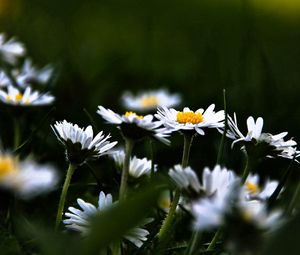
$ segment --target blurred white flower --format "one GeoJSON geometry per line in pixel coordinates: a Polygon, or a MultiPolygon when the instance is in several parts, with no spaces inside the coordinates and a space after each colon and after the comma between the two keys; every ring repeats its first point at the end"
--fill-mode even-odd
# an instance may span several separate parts
{"type": "Polygon", "coordinates": [[[207,167],[204,168],[202,175],[202,188],[207,196],[218,196],[227,191],[238,179],[235,174],[232,170],[229,170],[225,167],[221,167],[220,165],[216,165],[213,170],[211,170],[207,167]]]}
{"type": "MultiPolygon", "coordinates": [[[[144,158],[140,159],[135,156],[133,157],[131,157],[129,165],[129,175],[135,178],[138,178],[143,175],[147,175],[149,176],[151,172],[151,164],[152,162],[146,158],[144,158]]],[[[125,154],[124,150],[119,150],[112,153],[111,152],[111,156],[115,162],[120,168],[122,167],[124,162],[125,154]]],[[[154,171],[157,171],[157,166],[155,163],[154,167],[154,171]]]]}
{"type": "Polygon", "coordinates": [[[257,227],[263,230],[271,230],[277,228],[282,222],[282,216],[283,214],[281,210],[275,210],[268,212],[266,203],[258,200],[247,200],[241,199],[238,206],[242,217],[246,222],[249,222],[253,224],[257,227]]]}
{"type": "MultiPolygon", "coordinates": [[[[63,222],[66,226],[66,228],[82,233],[84,235],[88,235],[90,228],[90,222],[91,216],[93,216],[99,212],[111,208],[113,205],[112,195],[110,194],[105,195],[105,194],[102,190],[99,195],[98,208],[91,204],[86,202],[81,199],[77,199],[77,202],[81,209],[82,210],[71,207],[68,208],[69,212],[65,213],[66,218],[63,222]]],[[[143,241],[147,241],[147,235],[149,235],[148,231],[144,229],[139,227],[135,227],[125,234],[124,238],[132,243],[138,247],[142,247],[143,241]]],[[[147,224],[153,220],[147,217],[141,224],[142,225],[147,224]]]]}
{"type": "Polygon", "coordinates": [[[194,190],[194,191],[198,193],[201,189],[201,185],[200,184],[197,176],[195,172],[189,167],[183,168],[181,165],[177,164],[179,165],[175,165],[174,168],[170,169],[168,174],[171,178],[176,184],[180,189],[186,189],[190,188],[194,190]]]}
{"type": "Polygon", "coordinates": [[[143,92],[140,93],[135,96],[131,93],[126,91],[122,97],[122,99],[124,106],[128,109],[138,111],[145,111],[156,110],[157,106],[173,107],[181,103],[181,98],[179,94],[170,94],[167,90],[163,89],[160,89],[156,90],[151,90],[143,92]]]}
{"type": "Polygon", "coordinates": [[[23,93],[18,89],[12,86],[8,86],[5,90],[3,89],[0,90],[0,101],[4,103],[9,105],[28,106],[37,106],[48,105],[53,103],[55,99],[53,95],[47,94],[49,93],[42,94],[37,91],[32,91],[31,87],[27,87],[23,93]]]}
{"type": "Polygon", "coordinates": [[[19,85],[19,86],[24,87],[31,85],[32,83],[36,83],[44,85],[44,84],[48,83],[48,82],[53,74],[53,68],[49,65],[46,66],[41,69],[38,69],[34,66],[33,65],[31,60],[27,58],[24,63],[21,70],[19,71],[15,70],[15,74],[16,80],[19,85]]]}
{"type": "Polygon", "coordinates": [[[6,40],[4,33],[0,34],[0,60],[1,60],[10,64],[14,64],[16,62],[17,58],[25,55],[26,51],[24,46],[23,43],[19,42],[14,39],[13,38],[7,41],[6,40]]]}
{"type": "Polygon", "coordinates": [[[278,185],[279,184],[278,181],[273,181],[267,180],[261,189],[259,181],[259,177],[256,173],[255,175],[249,174],[245,182],[244,186],[246,193],[248,199],[256,199],[265,200],[269,198],[273,193],[278,185]]]}
{"type": "Polygon", "coordinates": [[[2,87],[6,87],[10,85],[11,85],[11,83],[9,79],[5,73],[4,71],[0,71],[0,88],[2,87]]]}
{"type": "MultiPolygon", "coordinates": [[[[228,118],[228,129],[225,135],[233,140],[232,146],[237,143],[241,142],[243,145],[242,149],[246,149],[247,144],[261,145],[265,145],[269,147],[266,152],[268,154],[264,156],[272,158],[276,156],[291,159],[295,156],[296,158],[300,156],[300,151],[296,150],[297,143],[291,139],[286,141],[283,139],[289,132],[283,132],[276,135],[273,135],[269,133],[262,133],[263,125],[263,118],[259,117],[256,122],[252,116],[248,117],[247,122],[247,127],[248,131],[245,137],[238,128],[236,115],[234,112],[234,116],[233,120],[229,115],[228,118]]],[[[223,127],[218,131],[223,132],[223,127]]]]}
{"type": "Polygon", "coordinates": [[[205,111],[201,108],[194,112],[187,107],[184,108],[182,112],[174,109],[173,108],[169,109],[166,107],[159,107],[158,112],[154,115],[161,121],[162,121],[164,126],[168,129],[172,131],[188,131],[195,130],[198,134],[203,135],[205,134],[203,128],[222,128],[224,125],[224,119],[225,115],[223,110],[216,112],[214,111],[215,105],[211,104],[205,111]]]}
{"type": "Polygon", "coordinates": [[[19,196],[24,199],[28,199],[40,194],[48,192],[54,188],[57,183],[58,179],[55,171],[53,167],[49,165],[40,165],[35,162],[31,160],[27,160],[19,162],[16,158],[8,154],[0,155],[0,186],[8,189],[13,191],[19,196]]]}
{"type": "Polygon", "coordinates": [[[76,124],[75,125],[65,120],[63,121],[58,121],[51,127],[60,142],[65,146],[67,158],[69,162],[75,164],[80,165],[86,161],[95,159],[102,155],[109,154],[109,150],[115,146],[118,142],[109,142],[108,140],[111,136],[109,135],[105,136],[101,130],[94,138],[93,130],[91,126],[89,126],[85,129],[81,128],[76,124]]]}
{"type": "Polygon", "coordinates": [[[150,114],[144,116],[135,114],[134,112],[127,112],[123,115],[118,114],[109,109],[107,109],[102,106],[98,106],[97,113],[105,119],[108,123],[120,126],[121,129],[124,136],[130,138],[134,140],[139,140],[148,136],[155,138],[160,141],[166,144],[170,143],[168,139],[165,138],[169,136],[170,132],[164,128],[160,128],[162,124],[160,121],[153,120],[154,116],[150,114]]]}

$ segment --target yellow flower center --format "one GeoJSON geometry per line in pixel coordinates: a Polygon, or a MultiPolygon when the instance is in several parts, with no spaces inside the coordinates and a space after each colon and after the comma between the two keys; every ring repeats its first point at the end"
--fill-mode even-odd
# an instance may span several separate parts
{"type": "MultiPolygon", "coordinates": [[[[15,95],[14,100],[14,101],[19,102],[22,100],[23,96],[21,93],[19,93],[15,95]]],[[[7,98],[8,101],[11,101],[12,100],[11,96],[8,95],[7,98]]]]}
{"type": "Polygon", "coordinates": [[[1,179],[6,176],[6,175],[15,171],[16,171],[16,168],[14,159],[8,156],[0,156],[0,179],[1,179]]]}
{"type": "Polygon", "coordinates": [[[259,191],[259,187],[255,184],[250,182],[246,182],[245,184],[247,191],[251,194],[257,194],[259,191]]]}
{"type": "Polygon", "coordinates": [[[157,106],[159,101],[158,101],[157,97],[153,96],[148,96],[144,97],[141,101],[141,106],[144,107],[153,107],[157,106]]]}
{"type": "Polygon", "coordinates": [[[125,117],[129,117],[133,115],[135,115],[133,116],[139,119],[143,119],[144,116],[140,115],[138,115],[134,112],[133,112],[129,111],[131,112],[126,112],[125,115],[125,117]]]}
{"type": "Polygon", "coordinates": [[[202,122],[203,122],[204,119],[202,114],[200,113],[195,113],[191,111],[189,112],[178,112],[177,115],[177,122],[181,123],[182,124],[188,124],[186,123],[194,124],[198,124],[202,122]]]}

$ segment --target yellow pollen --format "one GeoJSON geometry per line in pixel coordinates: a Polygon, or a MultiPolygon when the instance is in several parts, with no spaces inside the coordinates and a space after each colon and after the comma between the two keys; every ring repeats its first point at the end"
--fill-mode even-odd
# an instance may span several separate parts
{"type": "Polygon", "coordinates": [[[16,171],[15,161],[11,157],[7,156],[0,156],[0,179],[1,179],[6,176],[6,175],[15,171],[16,171]]]}
{"type": "MultiPolygon", "coordinates": [[[[16,94],[14,98],[16,102],[20,102],[22,100],[23,96],[21,93],[17,93],[19,94],[16,94]]],[[[9,102],[10,101],[12,100],[12,97],[8,95],[6,98],[9,102]]]]}
{"type": "Polygon", "coordinates": [[[245,184],[247,191],[251,194],[257,194],[259,191],[259,187],[256,185],[250,182],[246,182],[245,184]]]}
{"type": "Polygon", "coordinates": [[[159,101],[158,101],[157,97],[153,96],[146,96],[148,97],[143,97],[145,98],[141,99],[141,106],[144,107],[153,107],[157,106],[159,101]]]}
{"type": "Polygon", "coordinates": [[[127,117],[132,116],[130,115],[134,115],[136,118],[140,119],[143,119],[144,116],[140,115],[138,115],[134,112],[129,111],[131,112],[126,112],[125,115],[127,117]]]}
{"type": "Polygon", "coordinates": [[[191,111],[192,112],[178,112],[177,115],[177,122],[181,123],[182,124],[188,124],[186,123],[194,124],[198,124],[202,122],[203,122],[203,115],[200,113],[195,113],[191,111]]]}

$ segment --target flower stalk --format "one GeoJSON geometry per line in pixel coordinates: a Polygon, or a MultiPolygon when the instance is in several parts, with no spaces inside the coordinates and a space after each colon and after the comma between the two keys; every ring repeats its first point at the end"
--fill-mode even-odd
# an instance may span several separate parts
{"type": "Polygon", "coordinates": [[[122,200],[126,197],[127,187],[127,181],[129,173],[130,161],[131,154],[134,146],[134,141],[130,139],[126,138],[125,141],[125,154],[122,172],[120,188],[119,193],[119,199],[122,200]]]}
{"type": "Polygon", "coordinates": [[[68,168],[65,180],[61,194],[59,203],[57,212],[56,221],[55,230],[58,230],[60,224],[62,220],[62,217],[65,203],[66,197],[70,183],[72,176],[76,168],[76,165],[70,163],[68,168]]]}
{"type": "MultiPolygon", "coordinates": [[[[165,238],[171,226],[172,221],[175,215],[176,210],[180,197],[181,193],[180,189],[177,188],[175,192],[174,198],[167,216],[163,222],[163,223],[158,234],[158,240],[161,241],[165,238]]],[[[194,135],[188,134],[184,134],[184,145],[182,159],[182,167],[184,168],[188,165],[190,150],[192,143],[192,142],[194,135]]]]}

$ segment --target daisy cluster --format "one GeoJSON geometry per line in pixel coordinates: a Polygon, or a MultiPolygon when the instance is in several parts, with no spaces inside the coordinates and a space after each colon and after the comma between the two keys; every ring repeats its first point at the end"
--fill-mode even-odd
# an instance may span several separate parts
{"type": "MultiPolygon", "coordinates": [[[[20,127],[17,116],[12,116],[16,125],[13,138],[14,148],[1,148],[0,157],[0,192],[12,194],[11,198],[27,200],[54,190],[61,192],[58,204],[55,228],[57,232],[65,231],[79,233],[78,238],[88,239],[92,233],[94,218],[110,212],[118,206],[126,204],[137,190],[147,184],[152,184],[156,178],[162,181],[156,204],[146,213],[141,221],[127,230],[118,241],[114,240],[106,247],[100,247],[103,254],[156,254],[172,249],[181,242],[185,254],[207,253],[220,251],[233,254],[256,254],[260,246],[252,245],[252,240],[258,240],[262,243],[285,222],[285,217],[292,217],[299,209],[293,202],[298,200],[296,195],[287,204],[288,211],[277,203],[287,187],[286,181],[290,173],[290,167],[282,174],[282,178],[277,180],[264,176],[254,167],[264,160],[276,160],[280,158],[289,165],[294,162],[298,163],[300,152],[297,148],[297,142],[291,138],[286,140],[288,133],[284,132],[274,135],[263,131],[264,121],[262,117],[255,118],[250,115],[246,121],[247,129],[244,133],[238,125],[236,114],[228,114],[213,103],[205,107],[198,107],[194,110],[188,107],[178,107],[182,102],[182,97],[165,89],[141,91],[135,95],[127,90],[120,99],[125,111],[118,112],[100,104],[95,109],[96,121],[89,125],[84,126],[65,120],[52,121],[50,126],[58,142],[57,152],[65,155],[65,162],[56,162],[59,170],[48,164],[40,164],[33,159],[34,150],[26,158],[20,151],[30,138],[21,136],[20,127]],[[229,138],[233,147],[239,147],[246,160],[245,166],[240,169],[231,169],[213,161],[214,168],[193,166],[188,162],[193,150],[193,139],[203,139],[208,130],[225,139],[229,138]],[[177,158],[171,158],[172,167],[163,166],[156,161],[154,145],[162,143],[162,149],[166,150],[172,145],[172,135],[178,133],[184,137],[182,161],[178,162],[177,158]],[[71,190],[80,198],[76,200],[68,196],[69,187],[73,184],[73,176],[80,170],[83,176],[85,167],[91,170],[91,176],[96,182],[97,203],[93,203],[93,197],[86,182],[78,181],[86,187],[86,193],[80,194],[80,189],[71,190]],[[111,166],[112,178],[110,183],[103,182],[101,166],[105,160],[111,166]],[[117,140],[112,129],[112,135],[98,128],[97,121],[111,125],[119,131],[121,139],[117,140]],[[182,238],[177,236],[183,221],[189,223],[184,226],[187,233],[182,238]],[[60,173],[65,177],[64,184],[59,181],[59,173],[68,163],[67,173],[60,173]],[[137,144],[151,145],[151,153],[146,153],[137,144]],[[203,231],[207,237],[214,236],[212,240],[201,240],[200,235],[203,231]],[[82,200],[84,195],[89,201],[82,200]],[[117,150],[116,144],[122,144],[117,150]],[[98,167],[95,171],[93,163],[98,167]]],[[[10,108],[49,105],[54,102],[54,96],[46,92],[40,92],[34,89],[39,87],[43,89],[50,84],[54,76],[54,68],[48,65],[41,69],[36,67],[27,56],[24,44],[13,38],[8,40],[4,34],[0,34],[0,102],[10,108]]]]}

